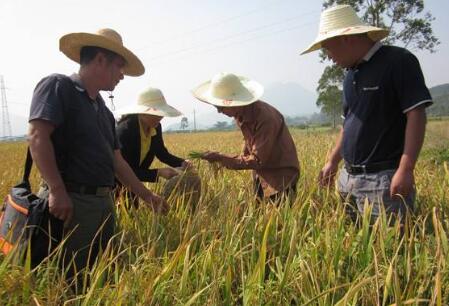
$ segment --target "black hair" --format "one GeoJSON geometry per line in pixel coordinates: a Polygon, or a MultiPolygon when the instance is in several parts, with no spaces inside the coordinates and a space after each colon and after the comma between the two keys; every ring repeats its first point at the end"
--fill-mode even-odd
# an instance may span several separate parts
{"type": "Polygon", "coordinates": [[[117,54],[107,49],[99,47],[93,46],[85,46],[81,48],[80,53],[80,63],[81,65],[85,65],[91,62],[99,52],[103,53],[108,61],[111,62],[113,61],[115,57],[120,56],[117,54]]]}

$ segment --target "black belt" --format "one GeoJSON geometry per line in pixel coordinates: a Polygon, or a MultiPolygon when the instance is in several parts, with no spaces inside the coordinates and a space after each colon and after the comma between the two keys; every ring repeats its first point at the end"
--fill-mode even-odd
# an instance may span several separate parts
{"type": "Polygon", "coordinates": [[[394,169],[398,168],[400,162],[396,161],[390,161],[388,162],[383,162],[371,164],[363,165],[352,165],[348,163],[345,162],[345,167],[348,173],[353,175],[360,174],[376,173],[385,170],[394,169]]]}
{"type": "Polygon", "coordinates": [[[65,182],[65,185],[67,192],[72,192],[82,194],[92,195],[103,196],[110,194],[111,190],[112,190],[111,186],[94,186],[78,184],[77,183],[65,182]]]}

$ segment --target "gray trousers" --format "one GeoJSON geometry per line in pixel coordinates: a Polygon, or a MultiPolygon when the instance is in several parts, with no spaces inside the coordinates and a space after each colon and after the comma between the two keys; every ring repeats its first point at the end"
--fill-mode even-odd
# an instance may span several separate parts
{"type": "Polygon", "coordinates": [[[381,206],[385,209],[387,216],[397,215],[400,219],[403,223],[407,211],[413,211],[414,207],[415,193],[415,189],[405,198],[396,197],[390,198],[390,187],[392,178],[397,169],[386,170],[375,173],[353,175],[348,173],[344,167],[341,170],[337,183],[337,187],[341,197],[347,204],[346,210],[353,220],[364,213],[365,202],[368,201],[371,211],[371,221],[374,221],[381,213],[381,206]]]}
{"type": "MultiPolygon", "coordinates": [[[[64,255],[62,264],[64,269],[69,267],[67,276],[71,278],[78,272],[84,268],[92,266],[96,259],[100,250],[104,250],[112,236],[114,235],[116,226],[113,199],[111,193],[99,196],[70,192],[68,193],[73,205],[73,215],[70,224],[64,230],[64,238],[65,240],[63,249],[64,255]]],[[[48,195],[48,190],[44,187],[39,192],[39,196],[43,196],[48,195]]]]}
{"type": "Polygon", "coordinates": [[[65,230],[65,235],[67,239],[65,243],[65,248],[64,265],[70,264],[69,260],[73,259],[74,267],[74,272],[78,271],[92,265],[96,259],[100,250],[104,250],[115,231],[115,218],[112,194],[102,196],[81,194],[69,192],[69,195],[72,201],[74,210],[72,219],[69,225],[65,230]]]}

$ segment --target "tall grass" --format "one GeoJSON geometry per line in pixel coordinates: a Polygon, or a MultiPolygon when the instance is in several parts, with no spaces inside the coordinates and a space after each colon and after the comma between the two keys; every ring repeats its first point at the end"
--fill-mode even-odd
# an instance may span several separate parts
{"type": "MultiPolygon", "coordinates": [[[[172,208],[168,216],[156,216],[144,207],[127,211],[121,206],[117,206],[117,218],[120,230],[90,272],[91,285],[75,296],[57,268],[57,256],[45,262],[34,271],[29,271],[10,257],[0,257],[0,304],[72,305],[361,305],[449,305],[449,276],[448,209],[449,173],[447,161],[433,159],[434,152],[449,145],[449,122],[431,122],[423,153],[416,170],[416,180],[418,191],[416,215],[408,219],[402,235],[399,224],[388,226],[389,221],[383,214],[372,227],[366,221],[358,228],[345,217],[343,205],[333,189],[317,188],[316,177],[335,138],[335,133],[331,131],[292,130],[301,163],[301,174],[296,201],[277,207],[258,204],[253,198],[250,172],[236,172],[225,170],[215,177],[205,162],[195,162],[202,180],[203,193],[193,212],[187,199],[175,198],[168,200],[172,208]]],[[[193,150],[200,151],[215,150],[227,153],[238,153],[242,136],[237,132],[215,132],[196,134],[172,134],[164,136],[167,145],[176,155],[185,156],[193,150]]],[[[19,179],[24,156],[25,144],[1,144],[0,191],[5,195],[9,187],[19,179]]],[[[150,185],[156,191],[162,190],[162,183],[150,185]]],[[[33,172],[32,181],[36,187],[38,180],[37,173],[33,172]]],[[[370,220],[368,208],[364,220],[370,220]]]]}

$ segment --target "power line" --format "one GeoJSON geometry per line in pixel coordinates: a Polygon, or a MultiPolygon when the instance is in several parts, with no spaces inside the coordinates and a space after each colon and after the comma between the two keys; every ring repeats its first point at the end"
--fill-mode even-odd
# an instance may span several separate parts
{"type": "MultiPolygon", "coordinates": [[[[316,22],[314,21],[309,21],[311,22],[304,23],[290,27],[271,32],[267,34],[259,35],[255,36],[242,40],[240,40],[220,45],[212,48],[201,50],[194,54],[191,54],[190,56],[194,56],[196,55],[209,53],[217,50],[221,50],[237,44],[243,44],[251,41],[260,39],[268,37],[277,34],[294,30],[301,28],[303,28],[316,22]]],[[[189,55],[188,55],[185,55],[175,59],[176,60],[185,59],[183,58],[189,57],[189,55]]],[[[156,60],[152,62],[152,64],[157,63],[163,62],[164,59],[161,60],[156,60]]]]}
{"type": "MultiPolygon", "coordinates": [[[[156,45],[160,45],[180,38],[184,38],[188,35],[194,34],[206,30],[208,30],[219,25],[227,23],[256,13],[260,11],[264,10],[268,7],[280,4],[280,1],[272,1],[272,2],[257,9],[251,10],[238,15],[233,16],[214,22],[204,25],[192,30],[183,32],[175,35],[170,38],[157,42],[150,43],[140,48],[135,49],[139,51],[152,47],[156,45]]],[[[282,3],[283,4],[286,2],[282,3]]]]}
{"type": "Polygon", "coordinates": [[[290,22],[311,14],[314,11],[306,13],[297,16],[268,24],[260,26],[244,31],[236,33],[229,35],[203,43],[198,44],[188,47],[181,49],[176,50],[169,52],[150,58],[149,61],[157,60],[157,59],[166,57],[189,51],[205,45],[210,45],[223,42],[224,41],[232,39],[236,37],[260,31],[269,28],[282,24],[288,23],[290,22]]]}

